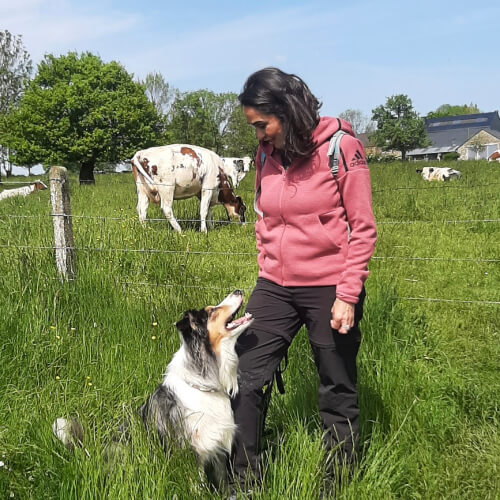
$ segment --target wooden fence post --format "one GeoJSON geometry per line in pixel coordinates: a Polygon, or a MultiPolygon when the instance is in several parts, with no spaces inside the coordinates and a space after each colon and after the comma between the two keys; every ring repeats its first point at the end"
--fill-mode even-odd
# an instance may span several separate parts
{"type": "Polygon", "coordinates": [[[53,166],[50,170],[49,176],[54,234],[56,266],[63,279],[72,280],[75,278],[74,243],[73,236],[69,189],[69,182],[66,168],[58,166],[53,166]]]}

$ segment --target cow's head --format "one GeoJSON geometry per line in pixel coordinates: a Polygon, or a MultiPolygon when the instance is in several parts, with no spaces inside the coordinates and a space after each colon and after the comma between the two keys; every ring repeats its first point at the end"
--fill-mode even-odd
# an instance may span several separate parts
{"type": "Polygon", "coordinates": [[[432,167],[423,167],[423,169],[416,169],[417,173],[421,173],[422,176],[424,180],[429,180],[430,175],[431,175],[434,170],[434,168],[432,167]]]}
{"type": "Polygon", "coordinates": [[[47,186],[42,181],[38,180],[36,180],[33,185],[34,186],[33,189],[34,191],[39,190],[43,190],[47,189],[47,186]]]}
{"type": "Polygon", "coordinates": [[[245,214],[246,208],[241,197],[235,195],[228,178],[221,168],[219,168],[219,187],[218,202],[224,205],[228,216],[228,218],[237,218],[241,223],[245,223],[245,214]]]}

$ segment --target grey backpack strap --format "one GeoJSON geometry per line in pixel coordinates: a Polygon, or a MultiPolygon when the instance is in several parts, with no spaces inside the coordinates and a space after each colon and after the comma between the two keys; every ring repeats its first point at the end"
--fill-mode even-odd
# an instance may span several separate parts
{"type": "Polygon", "coordinates": [[[341,138],[347,133],[341,130],[339,130],[331,137],[327,154],[329,158],[329,164],[331,172],[335,180],[337,180],[339,161],[339,156],[341,153],[340,148],[340,144],[341,138]]]}
{"type": "MultiPolygon", "coordinates": [[[[257,202],[260,196],[261,189],[260,185],[258,186],[257,186],[254,198],[254,210],[261,218],[263,217],[263,213],[257,206],[257,202]]],[[[263,168],[266,160],[266,155],[264,151],[261,151],[260,156],[261,169],[263,168]]]]}

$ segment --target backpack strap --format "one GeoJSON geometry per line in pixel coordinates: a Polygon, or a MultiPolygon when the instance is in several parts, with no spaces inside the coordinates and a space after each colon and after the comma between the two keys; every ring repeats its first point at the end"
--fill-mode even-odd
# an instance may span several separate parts
{"type": "MultiPolygon", "coordinates": [[[[253,206],[254,207],[254,211],[262,218],[263,217],[263,213],[257,206],[257,202],[260,196],[261,189],[260,184],[256,189],[253,206]]],[[[266,160],[266,154],[265,152],[261,150],[260,157],[261,169],[263,168],[266,160]]]]}
{"type": "MultiPolygon", "coordinates": [[[[344,156],[340,148],[340,142],[342,138],[347,133],[340,129],[331,137],[327,154],[329,158],[329,164],[332,175],[336,181],[337,179],[339,164],[339,155],[344,156]]],[[[344,162],[345,165],[345,159],[344,162]]]]}

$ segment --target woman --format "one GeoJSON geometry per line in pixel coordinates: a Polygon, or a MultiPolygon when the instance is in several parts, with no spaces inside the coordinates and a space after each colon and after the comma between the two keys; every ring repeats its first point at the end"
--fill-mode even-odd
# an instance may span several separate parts
{"type": "Polygon", "coordinates": [[[319,377],[319,407],[327,450],[334,450],[336,459],[350,463],[355,460],[359,429],[359,411],[356,387],[356,358],[361,338],[358,324],[361,319],[364,297],[363,284],[368,275],[367,266],[376,242],[376,229],[372,211],[369,173],[362,145],[347,122],[334,118],[319,118],[320,103],[300,78],[275,68],[266,68],[253,74],[247,79],[239,99],[247,120],[255,129],[259,144],[256,160],[256,191],[255,206],[258,217],[256,227],[259,273],[257,283],[246,308],[254,317],[254,323],[240,339],[237,348],[240,359],[240,392],[232,403],[238,434],[232,460],[235,481],[243,483],[249,471],[259,477],[259,444],[265,410],[264,387],[272,383],[273,376],[294,337],[302,325],[306,325],[319,377]],[[340,141],[341,152],[337,179],[332,174],[327,153],[330,139],[340,128],[346,133],[340,141]]]}

